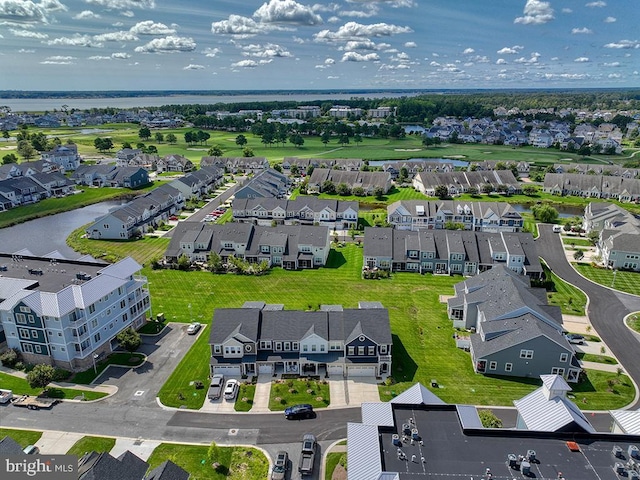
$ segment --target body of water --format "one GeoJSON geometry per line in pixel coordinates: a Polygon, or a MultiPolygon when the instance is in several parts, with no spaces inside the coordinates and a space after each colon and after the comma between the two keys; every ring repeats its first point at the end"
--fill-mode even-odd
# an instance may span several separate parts
{"type": "Polygon", "coordinates": [[[71,211],[44,217],[13,226],[0,229],[0,250],[4,253],[13,253],[26,248],[35,255],[45,255],[56,250],[69,259],[75,259],[82,256],[66,245],[66,240],[71,232],[105,214],[112,208],[123,203],[118,201],[110,201],[95,204],[71,211]]]}
{"type": "Polygon", "coordinates": [[[417,92],[413,94],[405,92],[371,92],[362,94],[352,93],[318,93],[264,94],[258,93],[234,95],[184,95],[99,98],[0,98],[0,105],[11,107],[13,112],[35,112],[61,110],[64,104],[70,109],[86,110],[92,108],[106,108],[129,109],[139,107],[159,107],[165,105],[187,105],[200,104],[205,105],[221,103],[229,104],[233,103],[278,101],[317,102],[336,100],[347,100],[355,98],[395,98],[418,95],[422,92],[417,92]]]}
{"type": "Polygon", "coordinates": [[[422,162],[445,163],[449,163],[454,165],[454,167],[468,167],[469,162],[454,159],[436,158],[412,158],[405,160],[377,160],[369,161],[369,165],[373,167],[379,167],[386,163],[394,164],[410,162],[422,162]]]}

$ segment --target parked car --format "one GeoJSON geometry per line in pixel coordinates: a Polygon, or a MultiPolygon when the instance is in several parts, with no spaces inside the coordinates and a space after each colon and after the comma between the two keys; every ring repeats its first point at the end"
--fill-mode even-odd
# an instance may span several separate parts
{"type": "Polygon", "coordinates": [[[198,322],[192,322],[187,329],[187,334],[191,335],[195,335],[200,329],[202,325],[198,322]]]}
{"type": "Polygon", "coordinates": [[[208,393],[209,399],[213,400],[217,400],[221,396],[225,382],[224,375],[220,374],[215,374],[212,378],[208,393]]]}
{"type": "Polygon", "coordinates": [[[289,466],[289,462],[288,453],[285,451],[278,451],[276,457],[272,471],[271,480],[284,480],[289,466]]]}
{"type": "Polygon", "coordinates": [[[239,384],[238,380],[233,379],[229,379],[226,384],[224,392],[224,398],[228,400],[234,400],[238,392],[239,388],[239,384]]]}
{"type": "Polygon", "coordinates": [[[299,405],[294,405],[285,409],[285,419],[293,419],[312,418],[315,416],[312,405],[307,404],[297,404],[299,405]]]}
{"type": "Polygon", "coordinates": [[[556,233],[561,233],[563,229],[563,227],[559,225],[554,225],[552,228],[553,232],[556,233]]]}
{"type": "Polygon", "coordinates": [[[584,337],[582,335],[573,333],[570,333],[566,335],[566,337],[569,342],[569,343],[574,344],[583,345],[585,341],[584,337]]]}
{"type": "Polygon", "coordinates": [[[29,446],[25,447],[23,451],[24,453],[29,455],[34,454],[39,454],[40,451],[38,447],[34,445],[27,445],[29,446]]]}

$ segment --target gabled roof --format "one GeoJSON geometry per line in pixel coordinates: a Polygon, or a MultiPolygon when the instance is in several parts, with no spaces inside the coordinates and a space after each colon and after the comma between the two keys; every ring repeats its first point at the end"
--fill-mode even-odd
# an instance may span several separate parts
{"type": "Polygon", "coordinates": [[[167,460],[149,472],[144,478],[144,480],[189,480],[190,474],[186,471],[171,461],[167,460]]]}
{"type": "Polygon", "coordinates": [[[420,383],[416,383],[411,387],[392,399],[390,403],[413,405],[444,405],[446,403],[420,383]]]}
{"type": "Polygon", "coordinates": [[[6,456],[15,455],[23,455],[23,448],[14,440],[10,436],[6,436],[0,440],[0,455],[6,456]]]}
{"type": "Polygon", "coordinates": [[[609,412],[618,426],[621,428],[624,433],[634,435],[640,435],[640,410],[610,410],[609,412]]]}

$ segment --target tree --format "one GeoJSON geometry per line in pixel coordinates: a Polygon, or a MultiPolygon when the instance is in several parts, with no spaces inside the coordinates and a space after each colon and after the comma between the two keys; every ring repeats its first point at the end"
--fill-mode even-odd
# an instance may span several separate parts
{"type": "Polygon", "coordinates": [[[304,144],[304,140],[302,136],[297,133],[290,136],[289,140],[296,148],[300,148],[304,144]]]}
{"type": "Polygon", "coordinates": [[[101,152],[110,151],[113,146],[113,141],[109,138],[103,138],[99,137],[94,140],[94,145],[97,150],[101,152]]]}
{"type": "Polygon", "coordinates": [[[588,240],[593,244],[591,245],[596,245],[599,240],[599,238],[600,232],[599,232],[595,230],[591,230],[587,235],[588,240]]]}
{"type": "Polygon", "coordinates": [[[383,199],[384,196],[386,192],[385,191],[383,187],[378,186],[374,188],[373,193],[374,197],[379,200],[383,199]]]}
{"type": "Polygon", "coordinates": [[[435,189],[435,194],[438,198],[443,199],[445,199],[449,197],[449,192],[447,186],[443,185],[438,185],[435,189]]]}
{"type": "Polygon", "coordinates": [[[166,141],[171,144],[175,144],[177,141],[175,134],[171,133],[170,133],[166,135],[166,141]]]}
{"type": "Polygon", "coordinates": [[[191,262],[188,256],[184,254],[183,254],[179,256],[178,261],[178,269],[184,271],[189,270],[190,266],[191,266],[191,262]]]}
{"type": "Polygon", "coordinates": [[[494,188],[492,184],[486,183],[487,184],[483,184],[481,188],[482,192],[482,193],[489,194],[493,192],[494,190],[494,188]]]}
{"type": "Polygon", "coordinates": [[[535,219],[541,222],[546,223],[553,223],[558,217],[558,211],[554,208],[548,205],[534,205],[531,209],[535,219]]]}
{"type": "Polygon", "coordinates": [[[366,193],[363,187],[357,186],[352,189],[352,194],[355,196],[362,197],[366,196],[366,193]]]}
{"type": "Polygon", "coordinates": [[[326,146],[330,141],[330,132],[327,130],[326,130],[322,132],[321,137],[321,142],[326,146]]]}
{"type": "Polygon", "coordinates": [[[447,221],[445,224],[445,229],[448,230],[464,230],[464,224],[459,222],[447,221]]]}
{"type": "Polygon", "coordinates": [[[11,154],[4,155],[2,160],[2,164],[8,164],[17,163],[18,161],[18,157],[13,153],[9,153],[11,154]]]}
{"type": "Polygon", "coordinates": [[[211,135],[209,133],[202,130],[200,130],[196,132],[196,137],[197,141],[201,144],[206,144],[206,142],[210,139],[211,135]]]}
{"type": "Polygon", "coordinates": [[[534,185],[525,185],[523,188],[523,193],[528,196],[532,196],[537,194],[538,192],[538,187],[534,185]]]}
{"type": "Polygon", "coordinates": [[[478,188],[473,186],[468,188],[467,193],[472,196],[478,196],[479,192],[478,188]]]}
{"type": "Polygon", "coordinates": [[[54,367],[44,364],[38,364],[28,373],[26,378],[31,388],[35,389],[39,388],[41,389],[45,389],[53,379],[55,372],[54,367]]]}
{"type": "Polygon", "coordinates": [[[156,132],[155,134],[155,138],[156,142],[161,143],[164,141],[164,134],[160,132],[156,132]]]}
{"type": "Polygon", "coordinates": [[[140,335],[136,330],[130,327],[117,334],[116,338],[120,346],[124,349],[130,353],[134,352],[138,349],[141,344],[141,339],[140,335]]]}
{"type": "Polygon", "coordinates": [[[188,145],[190,145],[196,141],[195,135],[194,132],[188,131],[184,133],[184,137],[185,141],[188,145]]]}
{"type": "Polygon", "coordinates": [[[343,196],[347,196],[351,194],[351,190],[347,184],[345,183],[340,183],[336,188],[336,193],[339,195],[343,196]]]}
{"type": "Polygon", "coordinates": [[[573,258],[577,261],[581,261],[584,256],[584,252],[581,250],[576,250],[573,255],[573,258]]]}
{"type": "Polygon", "coordinates": [[[138,135],[140,139],[145,141],[151,138],[151,132],[149,128],[147,127],[143,127],[139,129],[138,135]]]}
{"type": "Polygon", "coordinates": [[[335,194],[336,190],[334,183],[330,180],[325,180],[323,183],[321,188],[321,192],[329,194],[335,194]]]}
{"type": "Polygon", "coordinates": [[[221,259],[220,255],[216,252],[212,251],[209,256],[208,261],[208,269],[212,272],[217,272],[222,271],[223,267],[222,259],[221,259]]]}
{"type": "Polygon", "coordinates": [[[255,155],[253,150],[251,148],[247,147],[246,146],[243,150],[243,157],[252,157],[255,155]]]}
{"type": "Polygon", "coordinates": [[[503,424],[502,420],[498,417],[490,410],[478,410],[478,415],[484,428],[502,428],[503,424]]]}
{"type": "Polygon", "coordinates": [[[291,175],[298,175],[299,173],[299,168],[297,164],[294,164],[290,166],[290,171],[291,175]]]}
{"type": "Polygon", "coordinates": [[[211,156],[219,157],[223,156],[224,153],[221,147],[217,145],[213,146],[208,150],[208,155],[211,156]]]}
{"type": "Polygon", "coordinates": [[[236,137],[235,142],[239,147],[244,147],[248,142],[247,138],[243,135],[241,134],[236,137]]]}
{"type": "Polygon", "coordinates": [[[278,163],[273,165],[273,169],[280,173],[282,173],[282,168],[281,164],[278,163]]]}
{"type": "Polygon", "coordinates": [[[10,137],[9,131],[7,131],[6,129],[2,131],[2,135],[4,139],[8,140],[10,137]]]}
{"type": "Polygon", "coordinates": [[[29,160],[34,157],[37,153],[35,149],[28,140],[22,140],[18,142],[17,149],[18,154],[22,156],[25,160],[29,160]]]}
{"type": "Polygon", "coordinates": [[[48,149],[47,140],[46,136],[43,132],[39,132],[32,135],[30,140],[32,145],[38,152],[42,152],[48,149]]]}
{"type": "Polygon", "coordinates": [[[349,138],[347,134],[343,134],[339,136],[338,142],[341,146],[348,145],[349,143],[349,138]]]}
{"type": "Polygon", "coordinates": [[[122,149],[132,149],[132,146],[130,142],[125,141],[125,142],[122,143],[122,149]]]}

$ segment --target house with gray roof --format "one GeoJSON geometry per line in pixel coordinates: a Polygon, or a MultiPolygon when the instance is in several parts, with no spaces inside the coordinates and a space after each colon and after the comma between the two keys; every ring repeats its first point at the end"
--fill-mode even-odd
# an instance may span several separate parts
{"type": "Polygon", "coordinates": [[[548,305],[545,289],[532,288],[529,277],[517,274],[504,266],[499,266],[454,285],[455,295],[447,301],[448,317],[453,320],[454,327],[471,330],[470,341],[471,360],[476,373],[526,377],[535,377],[545,374],[558,374],[570,382],[577,382],[581,368],[572,346],[564,335],[560,308],[548,305]]]}
{"type": "Polygon", "coordinates": [[[482,192],[485,185],[490,185],[494,191],[499,191],[504,189],[507,193],[513,194],[521,192],[521,187],[511,170],[479,170],[475,171],[457,171],[445,173],[429,172],[420,172],[416,174],[413,180],[413,187],[428,196],[435,196],[436,188],[440,186],[445,186],[448,190],[449,196],[454,196],[468,192],[470,188],[475,188],[477,192],[482,192]]]}
{"type": "Polygon", "coordinates": [[[291,183],[287,176],[278,172],[273,169],[269,168],[262,171],[245,181],[242,186],[238,187],[234,193],[235,199],[258,198],[284,198],[289,191],[291,183]]]}
{"type": "Polygon", "coordinates": [[[366,195],[372,195],[376,188],[381,188],[386,194],[391,187],[391,174],[387,172],[354,171],[324,168],[315,168],[310,177],[307,188],[308,193],[313,194],[321,193],[323,184],[327,181],[332,182],[336,187],[341,184],[346,184],[352,190],[358,187],[363,189],[366,195]]]}
{"type": "Polygon", "coordinates": [[[391,355],[392,341],[388,311],[378,306],[361,304],[359,308],[345,309],[340,306],[316,311],[288,311],[279,306],[271,307],[262,303],[253,302],[241,308],[216,309],[214,313],[209,342],[211,346],[210,374],[240,375],[275,374],[321,375],[325,376],[385,378],[391,373],[391,355]]]}
{"type": "Polygon", "coordinates": [[[445,229],[448,224],[462,224],[465,230],[488,232],[522,232],[524,221],[521,215],[510,204],[502,202],[479,202],[444,200],[424,200],[400,200],[387,206],[387,222],[398,229],[404,230],[445,229]]]}
{"type": "Polygon", "coordinates": [[[332,199],[322,199],[312,196],[299,196],[294,199],[259,198],[235,199],[232,204],[233,217],[235,221],[253,223],[257,225],[269,226],[273,223],[288,225],[317,225],[340,229],[348,229],[357,227],[359,207],[358,201],[343,201],[332,199]]]}
{"type": "Polygon", "coordinates": [[[85,453],[78,461],[78,480],[188,480],[190,476],[188,472],[169,460],[164,462],[154,469],[148,472],[149,464],[127,450],[116,458],[107,452],[98,453],[94,451],[85,453]]]}
{"type": "Polygon", "coordinates": [[[0,439],[0,455],[5,457],[9,456],[24,455],[23,449],[19,443],[18,443],[9,436],[5,436],[4,438],[0,439]]]}
{"type": "Polygon", "coordinates": [[[542,272],[532,235],[528,233],[492,233],[446,230],[425,230],[413,231],[388,228],[366,227],[364,238],[364,266],[369,269],[380,269],[401,272],[474,275],[499,265],[504,265],[515,272],[538,278],[542,272]]]}
{"type": "Polygon", "coordinates": [[[107,181],[107,186],[123,188],[135,189],[143,187],[151,183],[148,171],[142,167],[130,166],[125,167],[121,167],[112,172],[107,181]]]}
{"type": "Polygon", "coordinates": [[[211,253],[217,253],[225,264],[230,256],[242,258],[251,263],[268,262],[269,266],[278,266],[290,270],[317,268],[325,265],[330,251],[330,239],[328,227],[307,225],[267,227],[244,223],[210,224],[201,222],[180,222],[176,227],[164,257],[166,264],[176,264],[181,256],[185,255],[192,262],[207,263],[211,253]]]}
{"type": "Polygon", "coordinates": [[[206,156],[201,158],[200,166],[217,166],[223,168],[226,172],[234,174],[256,174],[270,168],[269,162],[266,157],[226,157],[206,156]]]}
{"type": "Polygon", "coordinates": [[[63,145],[58,145],[50,151],[41,153],[41,159],[57,164],[65,171],[72,171],[78,168],[81,162],[81,158],[78,153],[77,145],[73,144],[67,144],[63,145]]]}
{"type": "Polygon", "coordinates": [[[184,173],[192,171],[194,169],[194,165],[192,161],[181,155],[175,154],[170,154],[161,158],[156,161],[156,170],[159,172],[179,172],[184,173]]]}
{"type": "Polygon", "coordinates": [[[223,182],[224,172],[222,168],[213,166],[202,167],[170,182],[169,185],[180,191],[185,199],[198,199],[202,198],[209,193],[215,190],[223,182]]]}
{"type": "Polygon", "coordinates": [[[114,164],[108,164],[102,163],[100,164],[85,164],[81,165],[74,171],[70,177],[73,180],[79,185],[102,187],[107,185],[110,179],[119,168],[114,164]]]}
{"type": "Polygon", "coordinates": [[[602,257],[602,264],[608,268],[640,272],[640,218],[637,217],[627,212],[627,214],[614,217],[605,220],[596,247],[596,253],[602,257]]]}
{"type": "Polygon", "coordinates": [[[75,184],[65,176],[58,172],[53,172],[49,173],[35,173],[29,177],[34,180],[48,192],[48,196],[60,197],[72,194],[76,191],[75,184]]]}
{"type": "Polygon", "coordinates": [[[637,202],[640,198],[640,179],[609,175],[588,175],[577,173],[546,173],[544,183],[544,192],[562,196],[568,195],[594,198],[613,199],[623,202],[637,202]]]}

